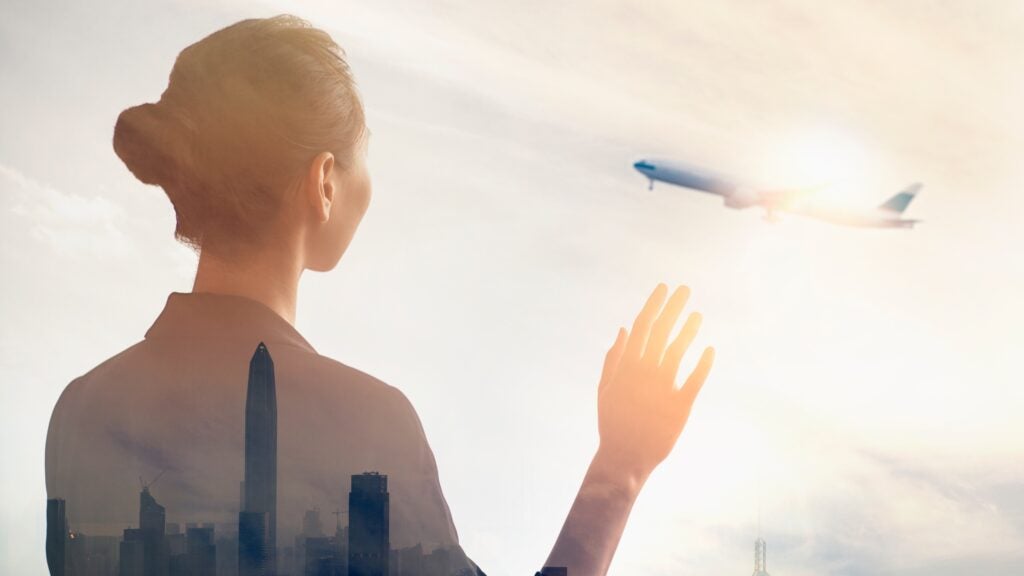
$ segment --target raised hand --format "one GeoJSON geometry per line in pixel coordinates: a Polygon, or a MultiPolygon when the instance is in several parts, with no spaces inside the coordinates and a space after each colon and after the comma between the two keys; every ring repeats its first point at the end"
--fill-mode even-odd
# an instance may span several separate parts
{"type": "Polygon", "coordinates": [[[710,370],[714,359],[714,349],[707,348],[681,388],[676,388],[675,382],[680,363],[699,328],[701,316],[696,313],[690,314],[678,335],[669,343],[669,338],[689,296],[689,288],[678,287],[668,299],[667,286],[659,284],[636,319],[630,332],[620,329],[615,343],[607,354],[599,387],[598,406],[600,445],[548,559],[546,566],[567,567],[570,575],[601,576],[607,573],[633,504],[650,473],[670,453],[687,421],[692,405],[710,370]]]}
{"type": "Polygon", "coordinates": [[[599,388],[598,403],[600,446],[597,458],[641,481],[670,453],[687,421],[692,405],[710,370],[714,359],[714,348],[705,349],[696,367],[680,389],[675,384],[680,362],[697,333],[701,322],[701,315],[695,312],[690,314],[679,333],[669,345],[669,338],[691,292],[684,286],[678,287],[666,301],[668,289],[664,284],[659,284],[649,298],[633,324],[631,331],[620,328],[615,343],[607,353],[599,388]]]}

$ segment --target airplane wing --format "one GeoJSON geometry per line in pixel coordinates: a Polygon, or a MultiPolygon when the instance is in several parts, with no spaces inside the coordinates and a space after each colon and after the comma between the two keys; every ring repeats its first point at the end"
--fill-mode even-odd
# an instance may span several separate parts
{"type": "Polygon", "coordinates": [[[761,196],[766,208],[773,210],[792,211],[802,202],[808,197],[813,195],[828,185],[826,184],[821,184],[812,187],[793,189],[762,191],[761,196]]]}

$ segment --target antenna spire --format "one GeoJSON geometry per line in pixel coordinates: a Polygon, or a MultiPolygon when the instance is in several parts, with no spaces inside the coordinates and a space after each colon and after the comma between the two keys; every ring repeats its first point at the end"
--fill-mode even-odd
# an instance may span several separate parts
{"type": "Polygon", "coordinates": [[[762,510],[761,506],[760,497],[759,498],[758,506],[757,527],[757,534],[759,539],[761,538],[762,532],[761,528],[762,524],[762,510]]]}

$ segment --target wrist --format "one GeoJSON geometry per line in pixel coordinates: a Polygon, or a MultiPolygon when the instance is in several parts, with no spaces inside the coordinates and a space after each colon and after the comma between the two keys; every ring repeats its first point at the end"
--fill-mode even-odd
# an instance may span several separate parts
{"type": "Polygon", "coordinates": [[[652,470],[646,467],[629,461],[632,459],[623,456],[620,452],[612,450],[605,446],[600,446],[597,451],[588,470],[587,476],[596,482],[620,490],[625,494],[635,498],[642,488],[649,476],[652,470]]]}

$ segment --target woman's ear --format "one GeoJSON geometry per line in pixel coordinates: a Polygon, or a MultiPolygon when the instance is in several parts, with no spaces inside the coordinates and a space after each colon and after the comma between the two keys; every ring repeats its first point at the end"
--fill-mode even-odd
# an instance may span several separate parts
{"type": "Polygon", "coordinates": [[[316,156],[310,165],[307,183],[307,197],[317,218],[321,223],[325,223],[329,220],[332,206],[338,192],[334,180],[334,172],[336,168],[335,159],[331,152],[322,152],[316,156]]]}

